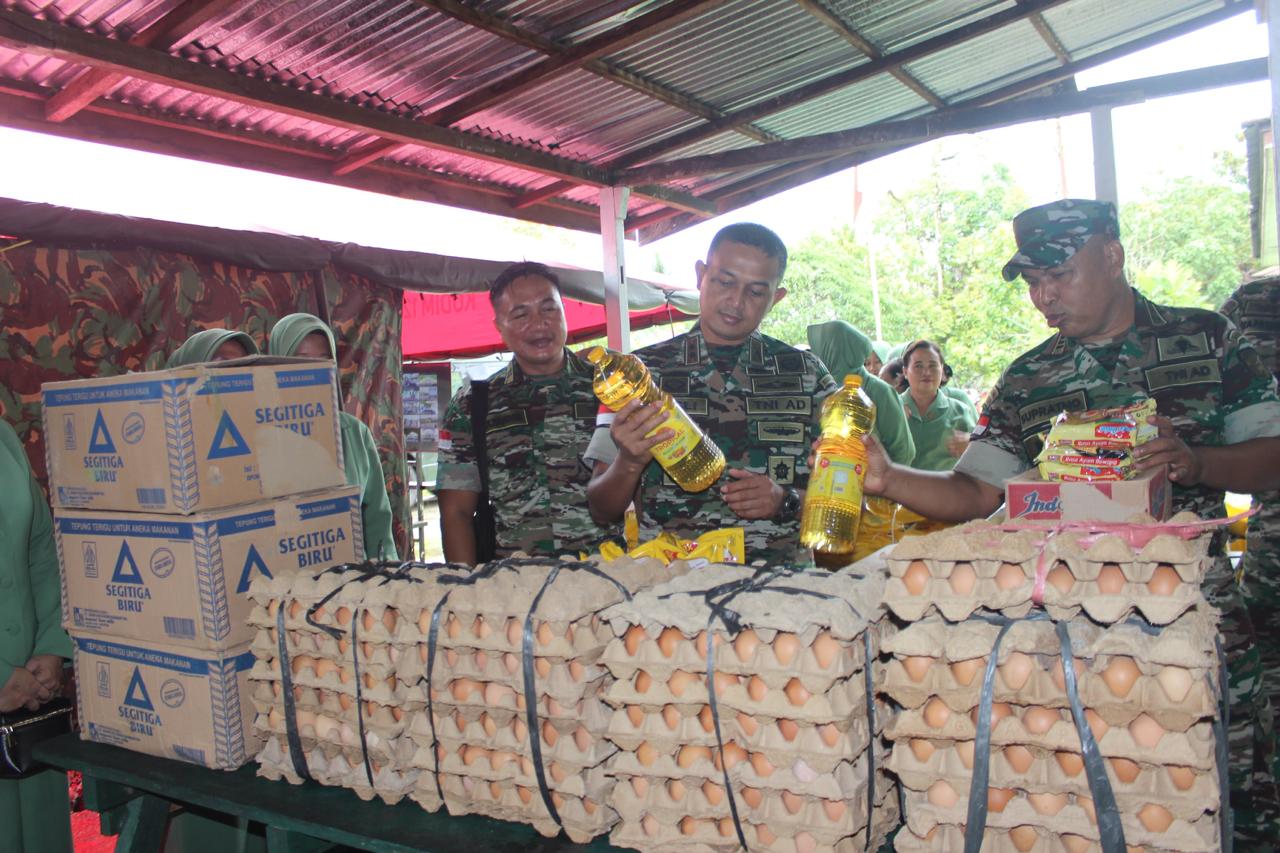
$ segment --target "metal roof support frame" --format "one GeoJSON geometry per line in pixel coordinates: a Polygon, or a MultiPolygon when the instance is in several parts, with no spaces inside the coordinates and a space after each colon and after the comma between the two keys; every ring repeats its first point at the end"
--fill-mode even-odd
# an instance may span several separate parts
{"type": "Polygon", "coordinates": [[[603,252],[602,269],[605,297],[607,340],[610,348],[620,352],[630,352],[630,319],[627,308],[629,304],[625,266],[625,242],[624,225],[630,191],[630,187],[602,187],[599,191],[600,222],[603,252]]]}
{"type": "Polygon", "coordinates": [[[1112,111],[1110,107],[1096,107],[1090,111],[1093,149],[1094,184],[1095,198],[1111,202],[1118,206],[1118,186],[1113,132],[1112,111]]]}
{"type": "MultiPolygon", "coordinates": [[[[1271,88],[1271,124],[1273,136],[1272,154],[1273,160],[1273,175],[1280,176],[1280,145],[1274,144],[1277,137],[1275,129],[1280,127],[1280,0],[1267,0],[1264,8],[1268,27],[1268,65],[1271,88]]],[[[1276,202],[1276,213],[1277,221],[1269,224],[1276,229],[1280,245],[1280,180],[1273,180],[1273,186],[1276,202]]]]}

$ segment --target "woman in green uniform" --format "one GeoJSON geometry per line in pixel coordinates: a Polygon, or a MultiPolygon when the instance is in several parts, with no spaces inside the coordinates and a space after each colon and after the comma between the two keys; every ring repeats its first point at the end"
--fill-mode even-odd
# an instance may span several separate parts
{"type": "Polygon", "coordinates": [[[939,471],[953,468],[976,424],[976,418],[972,409],[940,390],[946,379],[943,357],[937,345],[927,340],[917,340],[906,347],[903,354],[904,372],[910,387],[900,395],[917,452],[910,467],[924,470],[939,471]]]}
{"type": "MultiPolygon", "coordinates": [[[[34,479],[21,441],[8,423],[0,419],[0,482],[6,485],[0,492],[0,712],[35,709],[59,693],[64,659],[69,658],[73,648],[61,624],[60,583],[51,516],[42,491],[34,479]]],[[[72,850],[66,773],[49,769],[22,780],[0,780],[0,850],[12,853],[66,853],[72,850]]]]}
{"type": "Polygon", "coordinates": [[[260,353],[255,341],[247,333],[218,328],[212,328],[195,333],[168,357],[166,367],[171,368],[212,361],[230,360],[260,353]]]}
{"type": "MultiPolygon", "coordinates": [[[[392,533],[392,515],[383,472],[372,433],[366,424],[347,412],[339,412],[341,436],[347,484],[361,486],[362,516],[366,558],[394,560],[397,554],[392,533]]],[[[267,350],[270,355],[336,359],[336,348],[332,330],[318,318],[306,313],[295,313],[282,318],[271,331],[267,350]]]]}

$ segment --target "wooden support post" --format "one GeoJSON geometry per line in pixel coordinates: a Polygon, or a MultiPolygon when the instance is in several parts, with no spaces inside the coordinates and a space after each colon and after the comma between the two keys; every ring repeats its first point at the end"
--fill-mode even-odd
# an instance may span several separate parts
{"type": "Polygon", "coordinates": [[[1111,107],[1098,107],[1090,111],[1092,133],[1095,199],[1109,201],[1118,206],[1118,183],[1115,156],[1112,113],[1111,107]]]}
{"type": "Polygon", "coordinates": [[[630,352],[629,304],[625,267],[625,242],[624,223],[630,191],[629,187],[604,187],[599,190],[599,201],[603,259],[602,270],[606,302],[607,339],[610,348],[623,352],[630,352]]]}

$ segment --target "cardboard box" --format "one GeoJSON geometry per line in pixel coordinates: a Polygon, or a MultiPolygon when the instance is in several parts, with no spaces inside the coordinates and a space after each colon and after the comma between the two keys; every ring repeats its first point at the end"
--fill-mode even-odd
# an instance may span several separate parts
{"type": "Polygon", "coordinates": [[[185,514],[291,494],[341,486],[345,483],[333,365],[312,360],[256,357],[145,373],[45,384],[42,393],[46,451],[54,506],[62,508],[185,514]]]}
{"type": "Polygon", "coordinates": [[[199,649],[224,650],[251,641],[256,630],[247,623],[252,604],[246,592],[257,573],[272,577],[298,569],[321,570],[339,563],[363,561],[359,487],[346,487],[181,517],[147,514],[58,510],[55,515],[55,535],[63,578],[63,623],[71,631],[199,649]]]}
{"type": "Polygon", "coordinates": [[[247,645],[224,653],[173,650],[159,645],[133,642],[123,643],[91,635],[73,635],[81,738],[217,769],[233,770],[254,758],[261,744],[252,728],[254,713],[247,676],[255,658],[247,645]]]}
{"type": "Polygon", "coordinates": [[[1033,468],[1005,482],[1007,517],[1034,520],[1095,520],[1121,522],[1140,512],[1146,512],[1158,520],[1166,520],[1171,512],[1171,487],[1162,467],[1131,480],[1087,483],[1081,482],[1052,482],[1041,479],[1037,470],[1033,468]]]}

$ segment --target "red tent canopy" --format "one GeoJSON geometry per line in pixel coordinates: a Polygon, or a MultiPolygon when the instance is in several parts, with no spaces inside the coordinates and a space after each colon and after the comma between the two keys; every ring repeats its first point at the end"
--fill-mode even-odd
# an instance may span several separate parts
{"type": "MultiPolygon", "coordinates": [[[[494,325],[494,317],[487,292],[429,293],[405,291],[403,299],[402,349],[405,360],[439,360],[455,357],[469,357],[504,351],[505,347],[494,325]]],[[[564,297],[569,343],[603,337],[606,332],[605,306],[564,297]]],[[[669,304],[645,310],[631,311],[630,321],[632,330],[647,328],[653,325],[695,318],[669,304]]]]}

